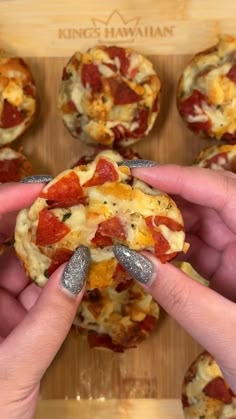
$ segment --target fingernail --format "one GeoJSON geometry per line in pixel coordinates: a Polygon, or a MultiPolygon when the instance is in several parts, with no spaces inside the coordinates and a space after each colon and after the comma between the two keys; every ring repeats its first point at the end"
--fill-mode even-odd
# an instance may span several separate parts
{"type": "Polygon", "coordinates": [[[67,265],[64,271],[60,282],[60,286],[65,290],[71,294],[76,296],[80,292],[83,287],[87,277],[90,265],[91,258],[89,249],[84,246],[80,246],[75,252],[72,256],[67,265]]]}
{"type": "Polygon", "coordinates": [[[134,160],[125,160],[121,162],[117,162],[118,166],[126,166],[130,168],[130,169],[137,168],[144,168],[153,167],[159,165],[159,163],[150,160],[146,160],[136,159],[134,160]]]}
{"type": "Polygon", "coordinates": [[[29,176],[22,179],[21,182],[22,183],[30,183],[28,184],[35,183],[47,183],[51,182],[54,178],[53,176],[47,175],[32,175],[34,176],[29,176]]]}
{"type": "Polygon", "coordinates": [[[147,258],[143,255],[122,245],[115,245],[113,249],[115,257],[128,273],[135,279],[139,282],[143,284],[148,284],[151,280],[154,272],[154,268],[152,262],[147,258]]]}

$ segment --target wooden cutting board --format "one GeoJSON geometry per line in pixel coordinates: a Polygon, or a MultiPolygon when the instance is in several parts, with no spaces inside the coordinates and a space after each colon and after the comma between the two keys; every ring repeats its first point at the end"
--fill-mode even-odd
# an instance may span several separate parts
{"type": "MultiPolygon", "coordinates": [[[[97,43],[113,44],[133,47],[149,56],[153,62],[162,82],[161,112],[150,136],[134,147],[145,158],[154,159],[161,163],[171,162],[190,166],[198,152],[211,142],[195,137],[183,124],[176,110],[175,99],[176,84],[182,70],[192,54],[215,43],[219,34],[224,32],[236,35],[236,2],[224,0],[126,0],[95,1],[89,0],[42,0],[38,2],[29,0],[0,0],[0,46],[26,58],[34,73],[40,96],[40,109],[34,125],[14,146],[23,145],[25,153],[31,158],[36,173],[50,173],[54,175],[70,166],[83,153],[90,149],[72,138],[63,125],[57,110],[57,98],[62,69],[70,56],[77,50],[93,46],[97,43]]],[[[149,339],[138,347],[123,354],[115,354],[111,352],[89,349],[87,343],[71,332],[56,358],[44,377],[41,391],[43,399],[93,399],[170,398],[179,398],[183,375],[189,364],[200,351],[200,347],[173,319],[162,313],[159,326],[149,339]]]]}

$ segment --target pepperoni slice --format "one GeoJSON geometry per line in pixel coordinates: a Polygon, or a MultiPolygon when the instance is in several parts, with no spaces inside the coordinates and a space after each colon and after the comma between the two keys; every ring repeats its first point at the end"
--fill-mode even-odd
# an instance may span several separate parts
{"type": "Polygon", "coordinates": [[[25,119],[24,113],[23,112],[18,110],[18,108],[9,103],[7,100],[4,100],[3,111],[2,110],[1,123],[1,128],[5,129],[14,127],[22,123],[25,119]]]}
{"type": "Polygon", "coordinates": [[[210,168],[212,164],[220,164],[220,166],[226,169],[228,167],[229,167],[228,161],[228,157],[227,152],[221,152],[223,153],[219,153],[206,160],[205,167],[210,168]],[[221,160],[219,159],[224,159],[224,163],[223,164],[219,162],[221,160]]]}
{"type": "Polygon", "coordinates": [[[95,332],[91,332],[91,330],[88,334],[88,343],[90,348],[99,347],[104,347],[109,349],[115,352],[124,352],[125,347],[121,346],[123,345],[114,344],[110,336],[105,334],[99,334],[95,332]]]}
{"type": "Polygon", "coordinates": [[[215,399],[220,400],[226,404],[231,404],[232,402],[232,398],[235,396],[233,392],[227,386],[223,378],[221,377],[216,377],[206,385],[203,391],[207,396],[215,399]]]}
{"type": "Polygon", "coordinates": [[[187,396],[184,394],[183,393],[181,397],[182,403],[183,408],[189,407],[190,406],[187,396]]]}
{"type": "Polygon", "coordinates": [[[222,140],[226,140],[227,141],[231,144],[235,144],[236,140],[236,131],[233,133],[224,133],[222,137],[221,138],[222,140]]]}
{"type": "Polygon", "coordinates": [[[116,290],[116,291],[120,293],[121,292],[122,292],[130,287],[131,284],[131,280],[126,281],[128,280],[124,281],[126,282],[121,282],[117,285],[116,290]]]}
{"type": "Polygon", "coordinates": [[[124,49],[116,46],[109,46],[111,47],[107,47],[105,50],[108,54],[111,59],[118,58],[120,62],[120,73],[124,76],[126,76],[130,63],[130,62],[126,54],[124,49]]]}
{"type": "Polygon", "coordinates": [[[71,257],[73,253],[74,252],[70,250],[65,248],[58,248],[54,253],[52,257],[52,261],[51,264],[47,270],[47,277],[50,277],[59,266],[68,261],[71,257]]]}
{"type": "MultiPolygon", "coordinates": [[[[182,116],[186,116],[190,115],[194,116],[197,114],[196,111],[195,106],[201,107],[202,102],[207,100],[206,96],[199,91],[197,90],[193,90],[192,95],[190,96],[186,99],[182,101],[180,101],[178,105],[180,113],[182,116]]],[[[188,122],[188,126],[194,131],[206,131],[208,132],[211,128],[212,124],[210,120],[209,119],[205,121],[192,122],[188,122]]]]}
{"type": "Polygon", "coordinates": [[[183,226],[181,224],[170,218],[165,216],[155,216],[153,217],[147,217],[146,221],[147,220],[152,219],[149,221],[151,221],[154,227],[158,227],[159,225],[163,225],[167,226],[170,230],[175,231],[181,231],[183,230],[183,226]]]}
{"type": "Polygon", "coordinates": [[[36,234],[36,244],[40,246],[44,246],[56,243],[62,239],[66,235],[70,232],[70,229],[63,223],[58,220],[58,219],[51,211],[44,208],[44,209],[40,211],[39,215],[39,219],[36,234]]]}
{"type": "Polygon", "coordinates": [[[196,107],[196,105],[201,108],[201,105],[203,101],[206,101],[206,96],[199,91],[197,90],[193,90],[192,94],[188,98],[184,100],[179,102],[179,109],[181,114],[185,116],[186,115],[192,115],[192,116],[196,115],[195,105],[196,107]]]}
{"type": "Polygon", "coordinates": [[[78,176],[73,172],[71,172],[64,176],[58,181],[56,183],[49,187],[47,191],[43,191],[40,196],[41,197],[47,200],[47,203],[50,208],[54,208],[61,207],[65,208],[70,207],[74,205],[83,204],[85,203],[85,198],[83,195],[83,191],[80,185],[78,176]]]}
{"type": "Polygon", "coordinates": [[[165,225],[173,231],[183,231],[183,226],[177,222],[173,220],[168,217],[162,216],[150,216],[145,219],[147,227],[151,230],[153,239],[154,241],[154,245],[155,255],[160,259],[162,263],[166,263],[168,261],[172,259],[176,256],[176,252],[166,254],[170,247],[169,243],[158,229],[159,224],[165,225]]]}
{"type": "Polygon", "coordinates": [[[229,71],[226,76],[232,81],[235,83],[236,83],[236,65],[233,65],[229,71]]]}
{"type": "Polygon", "coordinates": [[[113,243],[112,239],[109,237],[101,235],[101,234],[97,231],[94,237],[91,241],[96,247],[100,247],[102,248],[107,246],[111,246],[113,243]]]}
{"type": "Polygon", "coordinates": [[[111,77],[106,79],[108,83],[110,90],[114,100],[114,105],[124,105],[133,103],[137,103],[142,97],[139,95],[128,86],[125,82],[114,77],[111,77]]]}
{"type": "Polygon", "coordinates": [[[145,219],[147,227],[151,230],[153,239],[154,241],[154,247],[155,255],[159,258],[169,250],[170,248],[169,242],[164,238],[161,232],[156,230],[155,224],[153,222],[153,217],[148,217],[145,219]]]}
{"type": "Polygon", "coordinates": [[[156,322],[156,318],[155,317],[150,315],[146,315],[146,316],[143,321],[139,323],[141,328],[142,329],[148,332],[150,332],[154,327],[156,322]]]}
{"type": "Polygon", "coordinates": [[[118,217],[114,217],[112,218],[107,220],[99,224],[99,226],[97,232],[101,234],[102,236],[106,236],[123,240],[127,239],[126,238],[126,233],[120,219],[118,217]]]}
{"type": "Polygon", "coordinates": [[[24,94],[27,94],[25,95],[30,96],[34,98],[35,96],[35,88],[31,85],[27,85],[23,87],[24,94]]]}
{"type": "Polygon", "coordinates": [[[83,64],[82,68],[81,69],[81,76],[83,87],[84,85],[85,89],[88,83],[90,87],[93,92],[98,92],[101,90],[102,86],[101,75],[98,69],[98,66],[94,64],[90,63],[91,64],[83,64]]]}
{"type": "Polygon", "coordinates": [[[116,171],[113,163],[103,158],[100,158],[97,164],[93,177],[84,184],[85,187],[88,187],[100,185],[104,184],[106,182],[114,182],[118,180],[119,178],[117,171],[116,171]]]}
{"type": "Polygon", "coordinates": [[[62,80],[65,81],[63,80],[68,80],[70,78],[70,74],[68,73],[67,72],[66,68],[63,69],[62,80]]]}
{"type": "MultiPolygon", "coordinates": [[[[130,284],[133,279],[129,273],[118,263],[115,270],[113,274],[113,278],[116,282],[123,283],[126,287],[127,288],[130,284]]],[[[117,287],[116,289],[118,292],[122,292],[120,290],[118,291],[117,287]]]]}
{"type": "Polygon", "coordinates": [[[9,160],[0,160],[0,183],[13,182],[18,182],[20,179],[20,173],[21,159],[13,159],[9,160]]]}
{"type": "Polygon", "coordinates": [[[139,127],[135,130],[133,131],[132,135],[136,137],[139,137],[144,134],[148,127],[148,124],[149,110],[145,108],[142,108],[138,110],[137,121],[139,121],[139,127]]]}
{"type": "Polygon", "coordinates": [[[210,120],[208,120],[203,122],[189,122],[188,125],[190,129],[196,132],[204,131],[205,132],[209,132],[212,126],[212,124],[210,120]]]}

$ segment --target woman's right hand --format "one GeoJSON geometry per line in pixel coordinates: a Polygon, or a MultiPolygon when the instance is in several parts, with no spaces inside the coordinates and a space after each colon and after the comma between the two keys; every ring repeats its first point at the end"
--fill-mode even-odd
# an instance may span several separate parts
{"type": "Polygon", "coordinates": [[[145,256],[118,246],[116,256],[128,271],[138,273],[136,277],[160,304],[168,312],[204,347],[215,357],[232,389],[236,392],[236,256],[236,175],[229,172],[218,172],[208,169],[202,169],[195,167],[184,167],[172,165],[162,165],[149,168],[132,169],[134,175],[149,184],[174,196],[176,201],[182,212],[187,234],[186,239],[190,244],[190,248],[184,259],[190,262],[195,269],[204,277],[210,280],[210,289],[205,287],[193,280],[171,263],[163,264],[151,253],[145,252],[145,256]]]}

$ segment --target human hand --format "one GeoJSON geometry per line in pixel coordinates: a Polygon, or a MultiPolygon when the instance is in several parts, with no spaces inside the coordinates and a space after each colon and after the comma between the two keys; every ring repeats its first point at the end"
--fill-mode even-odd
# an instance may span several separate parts
{"type": "MultiPolygon", "coordinates": [[[[23,269],[12,248],[0,256],[0,396],[0,417],[7,419],[23,419],[33,418],[39,394],[40,381],[44,373],[52,361],[68,333],[84,291],[84,284],[89,265],[89,253],[87,248],[80,246],[66,265],[61,266],[51,277],[43,290],[27,279],[23,269]]],[[[13,184],[0,185],[0,244],[8,235],[13,235],[16,215],[17,211],[32,204],[45,185],[41,183],[29,185],[13,184]]]]}
{"type": "Polygon", "coordinates": [[[145,251],[142,256],[121,246],[116,246],[115,253],[117,258],[127,271],[136,273],[136,277],[166,311],[171,315],[206,349],[213,355],[221,368],[226,380],[232,389],[236,392],[236,298],[236,175],[229,172],[221,172],[193,167],[183,167],[172,165],[161,165],[150,168],[134,169],[132,174],[151,185],[172,195],[182,212],[186,230],[186,239],[190,244],[190,249],[183,259],[189,261],[195,269],[211,283],[211,289],[207,288],[193,280],[172,264],[162,264],[151,254],[145,251]]]}

